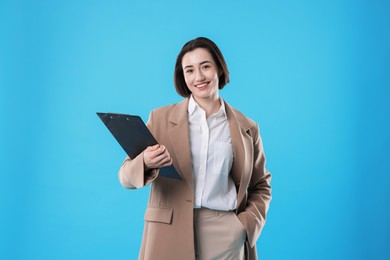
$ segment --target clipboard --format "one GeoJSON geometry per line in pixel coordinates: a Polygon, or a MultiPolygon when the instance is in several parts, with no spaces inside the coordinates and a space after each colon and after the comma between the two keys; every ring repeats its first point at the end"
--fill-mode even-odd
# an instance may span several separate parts
{"type": "MultiPolygon", "coordinates": [[[[109,113],[100,113],[98,112],[96,113],[130,158],[133,159],[146,149],[148,146],[152,146],[158,143],[143,121],[139,116],[125,114],[109,113]]],[[[160,167],[159,176],[166,177],[181,180],[182,178],[173,166],[166,166],[161,168],[160,167]]]]}

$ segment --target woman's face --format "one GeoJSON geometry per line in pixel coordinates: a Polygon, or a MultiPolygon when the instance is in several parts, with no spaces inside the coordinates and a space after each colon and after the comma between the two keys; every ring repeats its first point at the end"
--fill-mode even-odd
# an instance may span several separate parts
{"type": "Polygon", "coordinates": [[[183,57],[182,61],[182,65],[184,76],[185,81],[188,87],[194,96],[195,100],[205,100],[216,101],[219,97],[218,90],[219,92],[219,82],[218,69],[216,64],[208,50],[203,48],[198,48],[194,50],[186,53],[183,57]]]}

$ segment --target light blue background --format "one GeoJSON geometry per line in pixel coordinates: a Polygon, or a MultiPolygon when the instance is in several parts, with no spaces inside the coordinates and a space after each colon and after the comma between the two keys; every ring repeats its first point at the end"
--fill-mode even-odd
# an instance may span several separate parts
{"type": "Polygon", "coordinates": [[[390,172],[388,164],[390,139],[389,70],[390,66],[389,1],[191,1],[15,1],[1,0],[0,5],[0,124],[1,180],[0,259],[136,259],[142,236],[143,219],[149,188],[129,192],[120,186],[116,173],[126,155],[94,113],[98,111],[140,114],[145,121],[152,108],[181,101],[173,86],[173,69],[176,56],[185,42],[198,36],[210,37],[218,44],[225,56],[231,73],[231,82],[221,93],[222,97],[260,124],[269,169],[272,173],[273,197],[266,225],[258,242],[260,259],[390,259],[390,172]]]}

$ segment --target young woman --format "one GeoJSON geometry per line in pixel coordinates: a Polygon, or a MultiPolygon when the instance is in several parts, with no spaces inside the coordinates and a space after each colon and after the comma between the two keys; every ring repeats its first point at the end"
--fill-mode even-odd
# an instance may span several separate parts
{"type": "Polygon", "coordinates": [[[148,148],[133,160],[126,158],[119,172],[119,178],[122,185],[128,189],[141,188],[152,183],[148,205],[145,215],[144,234],[139,259],[185,260],[198,259],[257,259],[256,242],[265,223],[266,215],[271,198],[271,176],[265,167],[265,158],[258,125],[231,106],[219,96],[219,92],[229,81],[229,72],[223,56],[216,44],[207,38],[199,37],[186,43],[177,57],[174,75],[175,90],[185,99],[179,103],[156,109],[151,112],[147,125],[159,144],[148,148]],[[172,164],[182,177],[182,181],[159,176],[159,168],[172,164]]]}

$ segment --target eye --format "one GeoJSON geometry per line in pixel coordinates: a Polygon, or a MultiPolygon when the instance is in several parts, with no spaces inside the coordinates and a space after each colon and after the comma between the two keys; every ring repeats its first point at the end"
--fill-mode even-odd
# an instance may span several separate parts
{"type": "Polygon", "coordinates": [[[212,66],[208,65],[204,65],[203,68],[205,70],[207,70],[212,66]]]}
{"type": "Polygon", "coordinates": [[[186,74],[190,74],[194,71],[191,69],[189,69],[185,71],[186,74]]]}

